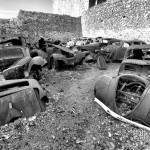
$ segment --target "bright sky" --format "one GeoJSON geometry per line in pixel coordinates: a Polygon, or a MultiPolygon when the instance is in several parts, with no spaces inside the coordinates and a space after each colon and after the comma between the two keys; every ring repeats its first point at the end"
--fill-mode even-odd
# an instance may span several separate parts
{"type": "Polygon", "coordinates": [[[52,1],[54,0],[0,0],[0,18],[13,18],[17,17],[18,13],[18,12],[20,9],[32,11],[37,11],[49,13],[52,13],[52,1]]]}

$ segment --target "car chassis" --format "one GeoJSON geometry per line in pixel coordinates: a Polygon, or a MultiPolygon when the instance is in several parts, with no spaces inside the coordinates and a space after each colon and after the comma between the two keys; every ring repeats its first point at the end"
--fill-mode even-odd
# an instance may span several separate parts
{"type": "Polygon", "coordinates": [[[98,103],[106,112],[115,118],[125,122],[150,131],[150,81],[149,74],[150,64],[148,55],[144,54],[143,59],[144,60],[133,59],[129,59],[129,51],[134,50],[139,51],[137,50],[142,49],[144,53],[149,54],[150,45],[145,45],[143,46],[133,46],[129,47],[125,55],[125,57],[121,65],[117,76],[112,77],[110,76],[101,76],[100,80],[96,82],[94,90],[95,97],[94,101],[98,103]]]}

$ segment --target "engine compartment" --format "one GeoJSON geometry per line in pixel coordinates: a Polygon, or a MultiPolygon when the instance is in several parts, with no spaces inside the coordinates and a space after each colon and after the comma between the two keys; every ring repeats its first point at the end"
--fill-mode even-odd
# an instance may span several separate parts
{"type": "Polygon", "coordinates": [[[116,92],[116,96],[115,101],[116,99],[116,105],[120,113],[120,115],[125,116],[132,112],[132,111],[137,105],[140,102],[141,98],[141,97],[146,87],[146,85],[143,81],[138,78],[133,78],[129,76],[122,76],[121,78],[120,76],[118,83],[116,92]]]}

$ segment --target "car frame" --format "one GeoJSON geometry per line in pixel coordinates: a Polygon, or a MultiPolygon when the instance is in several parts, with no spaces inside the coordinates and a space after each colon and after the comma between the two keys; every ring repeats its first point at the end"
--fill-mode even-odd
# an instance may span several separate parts
{"type": "Polygon", "coordinates": [[[120,120],[142,128],[150,131],[150,100],[149,102],[150,96],[150,71],[149,73],[150,67],[150,59],[146,57],[145,56],[149,55],[150,45],[146,44],[148,45],[136,45],[128,47],[123,61],[122,62],[118,71],[118,74],[114,76],[107,76],[105,75],[100,77],[100,78],[96,83],[94,89],[95,100],[94,101],[98,103],[105,111],[114,117],[120,120]],[[144,53],[143,59],[142,60],[129,58],[130,54],[129,52],[133,50],[137,51],[141,49],[144,53]]]}
{"type": "MultiPolygon", "coordinates": [[[[24,44],[20,46],[9,45],[5,46],[7,45],[2,44],[2,46],[0,49],[0,54],[1,52],[4,56],[1,58],[0,59],[4,66],[4,68],[5,69],[1,70],[3,75],[4,75],[4,78],[8,80],[9,79],[14,79],[31,78],[29,77],[34,78],[38,80],[41,78],[40,73],[40,71],[43,69],[41,68],[47,64],[47,63],[45,59],[44,59],[40,56],[36,56],[32,58],[29,51],[28,47],[26,47],[24,42],[21,42],[24,44]],[[21,53],[22,56],[12,56],[15,54],[11,52],[13,51],[17,51],[21,53]],[[8,66],[9,67],[5,66],[7,62],[13,60],[8,66]],[[10,55],[7,57],[8,53],[10,55]]],[[[6,42],[5,44],[8,42],[6,40],[6,42]]]]}
{"type": "Polygon", "coordinates": [[[77,65],[82,63],[85,58],[89,53],[88,51],[80,52],[82,51],[73,51],[70,49],[69,49],[66,47],[61,46],[52,44],[53,48],[54,49],[47,50],[48,56],[48,68],[51,69],[58,69],[62,67],[69,66],[73,66],[73,67],[77,65]]]}
{"type": "Polygon", "coordinates": [[[3,125],[14,121],[19,118],[28,118],[42,111],[44,111],[46,110],[46,106],[48,102],[48,98],[46,94],[46,93],[35,79],[19,79],[17,80],[8,80],[0,81],[0,125],[3,125]]]}

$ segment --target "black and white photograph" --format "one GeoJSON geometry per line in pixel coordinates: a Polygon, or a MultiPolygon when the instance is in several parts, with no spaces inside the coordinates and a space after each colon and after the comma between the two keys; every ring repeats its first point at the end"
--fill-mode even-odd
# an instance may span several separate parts
{"type": "Polygon", "coordinates": [[[150,150],[150,0],[0,0],[0,150],[150,150]]]}

